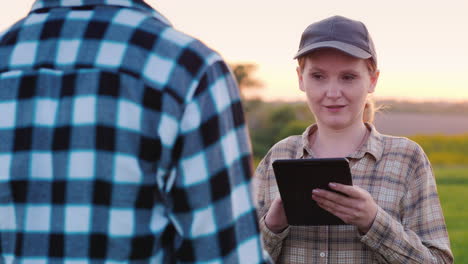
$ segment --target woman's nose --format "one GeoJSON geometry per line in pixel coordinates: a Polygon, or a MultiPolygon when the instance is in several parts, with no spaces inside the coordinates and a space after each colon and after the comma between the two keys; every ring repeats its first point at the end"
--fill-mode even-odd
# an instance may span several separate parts
{"type": "Polygon", "coordinates": [[[327,87],[326,94],[327,97],[334,98],[341,97],[342,93],[341,87],[335,83],[333,84],[331,84],[327,87]]]}

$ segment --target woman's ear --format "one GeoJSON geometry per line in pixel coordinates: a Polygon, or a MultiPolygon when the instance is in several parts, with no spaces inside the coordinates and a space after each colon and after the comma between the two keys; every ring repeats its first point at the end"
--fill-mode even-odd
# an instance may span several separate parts
{"type": "Polygon", "coordinates": [[[370,76],[370,84],[369,88],[368,93],[373,93],[375,90],[375,88],[377,84],[380,73],[380,72],[381,71],[377,70],[370,76]]]}
{"type": "Polygon", "coordinates": [[[299,89],[304,92],[305,92],[305,90],[303,82],[302,70],[300,66],[297,66],[296,70],[298,78],[299,85],[299,89]]]}

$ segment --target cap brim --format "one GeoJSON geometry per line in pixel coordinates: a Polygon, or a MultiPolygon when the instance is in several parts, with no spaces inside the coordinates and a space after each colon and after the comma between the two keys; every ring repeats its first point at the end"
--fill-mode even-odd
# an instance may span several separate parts
{"type": "Polygon", "coordinates": [[[367,59],[372,57],[372,55],[368,52],[364,50],[353,45],[348,44],[343,42],[335,41],[326,41],[324,42],[314,43],[310,45],[304,47],[300,50],[298,52],[294,57],[294,59],[295,59],[313,51],[322,48],[332,48],[337,49],[341,51],[350,55],[351,56],[363,59],[367,59]]]}

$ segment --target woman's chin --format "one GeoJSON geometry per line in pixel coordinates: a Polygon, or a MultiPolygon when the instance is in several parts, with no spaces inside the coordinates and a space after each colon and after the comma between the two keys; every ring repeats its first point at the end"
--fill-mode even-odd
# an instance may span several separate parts
{"type": "Polygon", "coordinates": [[[322,125],[330,129],[336,130],[340,130],[345,128],[351,125],[349,121],[344,119],[345,118],[333,117],[331,118],[326,118],[320,122],[322,125]]]}

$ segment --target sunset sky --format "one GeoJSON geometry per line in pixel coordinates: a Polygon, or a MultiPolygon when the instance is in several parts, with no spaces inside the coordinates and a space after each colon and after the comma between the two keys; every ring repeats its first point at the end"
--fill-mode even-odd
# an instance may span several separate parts
{"type": "MultiPolygon", "coordinates": [[[[315,1],[308,0],[294,1],[240,0],[236,1],[202,0],[195,1],[150,0],[146,2],[158,9],[179,29],[202,40],[211,47],[219,52],[228,62],[235,63],[246,62],[259,64],[255,76],[263,82],[265,87],[257,91],[264,100],[282,99],[291,100],[305,97],[298,89],[295,70],[296,62],[292,58],[297,50],[302,31],[312,22],[334,15],[341,15],[364,22],[370,31],[377,49],[381,77],[375,94],[377,98],[386,97],[419,100],[468,100],[468,17],[466,13],[468,9],[468,0],[435,1],[431,0],[412,0],[377,1],[365,0],[347,1],[337,0],[315,1]]],[[[21,0],[19,1],[5,1],[0,9],[0,31],[4,30],[16,20],[25,16],[34,0],[21,0]]]]}

